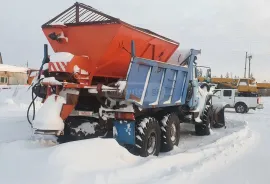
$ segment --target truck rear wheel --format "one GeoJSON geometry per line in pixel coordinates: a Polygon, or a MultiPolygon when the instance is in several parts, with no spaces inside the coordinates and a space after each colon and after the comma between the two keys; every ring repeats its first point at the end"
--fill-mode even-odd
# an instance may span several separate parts
{"type": "Polygon", "coordinates": [[[143,157],[148,157],[146,156],[153,155],[158,156],[160,151],[161,137],[161,132],[160,127],[157,120],[155,118],[149,117],[139,119],[136,123],[136,149],[139,155],[143,157]]]}
{"type": "Polygon", "coordinates": [[[247,109],[248,109],[246,105],[247,104],[241,103],[237,103],[235,106],[235,111],[238,113],[243,113],[241,114],[247,113],[247,109]]]}
{"type": "Polygon", "coordinates": [[[161,130],[161,151],[165,152],[170,151],[172,150],[174,146],[178,146],[180,138],[180,121],[178,117],[175,113],[171,113],[164,116],[160,122],[161,130]]]}

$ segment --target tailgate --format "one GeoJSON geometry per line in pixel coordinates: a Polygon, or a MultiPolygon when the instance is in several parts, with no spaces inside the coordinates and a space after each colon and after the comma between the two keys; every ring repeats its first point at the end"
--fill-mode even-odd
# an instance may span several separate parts
{"type": "Polygon", "coordinates": [[[126,94],[125,96],[126,100],[134,102],[138,105],[143,108],[148,108],[179,105],[185,103],[185,99],[188,85],[187,75],[188,77],[188,68],[180,66],[163,63],[152,60],[149,60],[135,57],[131,63],[127,78],[126,94]]]}

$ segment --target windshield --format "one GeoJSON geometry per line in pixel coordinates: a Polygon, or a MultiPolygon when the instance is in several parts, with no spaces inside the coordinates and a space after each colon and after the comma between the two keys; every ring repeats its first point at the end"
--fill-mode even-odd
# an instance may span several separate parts
{"type": "Polygon", "coordinates": [[[215,95],[220,96],[221,92],[220,90],[214,90],[213,93],[215,95]]]}

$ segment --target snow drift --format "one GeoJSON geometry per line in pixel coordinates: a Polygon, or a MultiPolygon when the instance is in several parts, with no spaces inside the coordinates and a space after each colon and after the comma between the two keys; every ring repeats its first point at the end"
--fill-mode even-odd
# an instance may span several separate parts
{"type": "MultiPolygon", "coordinates": [[[[32,100],[32,90],[30,86],[28,85],[11,85],[9,86],[0,86],[0,105],[11,105],[24,108],[24,109],[28,107],[32,100]]],[[[41,99],[37,98],[36,102],[36,106],[39,107],[41,106],[41,99]]]]}
{"type": "MultiPolygon", "coordinates": [[[[213,136],[202,137],[198,137],[191,135],[194,131],[194,127],[187,124],[183,124],[182,129],[182,135],[180,145],[170,152],[162,154],[158,157],[143,158],[132,155],[126,149],[121,146],[113,139],[95,139],[72,142],[65,144],[58,145],[50,141],[43,141],[23,140],[0,144],[0,179],[6,183],[18,184],[22,182],[30,184],[48,184],[53,183],[57,184],[66,183],[76,183],[85,184],[92,183],[96,184],[115,183],[115,184],[122,183],[166,183],[187,182],[193,174],[202,169],[214,170],[216,168],[215,163],[220,154],[227,155],[236,150],[240,152],[248,147],[249,140],[252,136],[245,122],[238,121],[234,121],[225,129],[214,131],[213,136]]],[[[236,156],[233,154],[225,159],[228,162],[236,156]]]]}
{"type": "Polygon", "coordinates": [[[37,114],[33,122],[32,121],[33,127],[33,128],[41,130],[55,130],[62,131],[64,128],[64,123],[60,115],[62,109],[62,105],[66,103],[66,99],[63,97],[56,95],[52,94],[54,95],[50,95],[46,100],[44,104],[37,113],[37,114]]]}

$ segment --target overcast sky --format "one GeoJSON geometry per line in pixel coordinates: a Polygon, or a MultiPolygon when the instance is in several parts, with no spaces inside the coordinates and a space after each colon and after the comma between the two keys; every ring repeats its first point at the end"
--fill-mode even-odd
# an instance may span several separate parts
{"type": "MultiPolygon", "coordinates": [[[[235,75],[243,77],[244,72],[245,52],[247,51],[253,53],[252,66],[252,72],[259,81],[264,80],[270,80],[270,2],[265,0],[179,0],[81,0],[80,2],[87,4],[106,13],[119,18],[129,23],[149,29],[180,42],[180,48],[189,48],[202,49],[202,54],[198,60],[198,64],[211,66],[213,74],[219,76],[227,72],[231,72],[235,75]]],[[[47,42],[41,30],[41,25],[75,3],[75,1],[69,0],[0,0],[0,52],[2,52],[4,63],[9,64],[24,65],[28,61],[30,66],[37,67],[40,65],[43,55],[43,44],[47,42]]]]}

